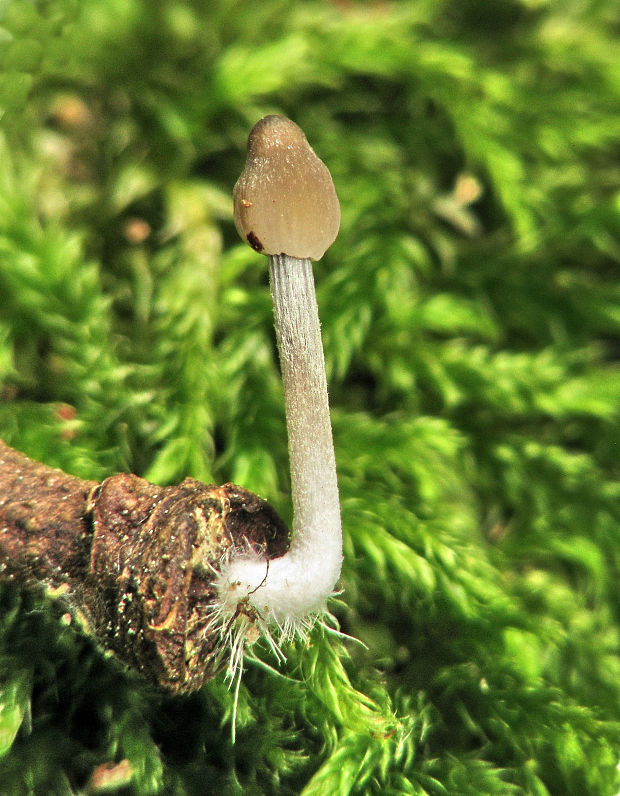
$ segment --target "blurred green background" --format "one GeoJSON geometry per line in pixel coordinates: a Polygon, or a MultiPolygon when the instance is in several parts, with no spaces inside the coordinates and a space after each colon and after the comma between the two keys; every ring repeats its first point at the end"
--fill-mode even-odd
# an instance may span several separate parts
{"type": "Polygon", "coordinates": [[[241,685],[236,744],[231,743],[232,694],[221,676],[192,697],[172,698],[152,691],[67,623],[66,605],[7,583],[0,592],[0,793],[5,794],[318,794],[616,794],[620,788],[620,523],[618,466],[620,386],[620,8],[614,0],[425,0],[418,2],[233,2],[222,0],[0,0],[0,438],[41,461],[89,479],[129,470],[163,485],[190,475],[211,482],[235,481],[267,498],[290,521],[286,434],[265,261],[239,240],[232,225],[231,190],[244,165],[247,132],[263,114],[284,113],[299,124],[332,173],[343,209],[340,237],[315,269],[329,377],[345,534],[343,595],[331,605],[343,629],[366,647],[316,629],[309,644],[292,645],[281,668],[260,645],[241,685]]]}

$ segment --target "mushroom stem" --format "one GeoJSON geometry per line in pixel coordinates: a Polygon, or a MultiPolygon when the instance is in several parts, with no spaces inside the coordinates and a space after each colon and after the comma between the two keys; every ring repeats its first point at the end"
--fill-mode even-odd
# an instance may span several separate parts
{"type": "Polygon", "coordinates": [[[331,593],[339,576],[342,560],[342,536],[336,466],[329,409],[324,357],[311,261],[282,255],[269,256],[271,288],[276,332],[280,357],[286,410],[294,519],[294,534],[291,551],[302,550],[308,555],[310,549],[315,550],[321,562],[322,593],[331,593]]]}
{"type": "Polygon", "coordinates": [[[231,560],[225,576],[230,595],[237,603],[245,598],[267,623],[274,622],[288,633],[307,624],[307,619],[322,611],[339,578],[342,561],[342,535],[335,459],[329,410],[324,358],[311,261],[282,254],[269,256],[270,279],[285,398],[294,518],[294,533],[290,548],[285,555],[268,561],[249,556],[239,556],[231,560]]]}

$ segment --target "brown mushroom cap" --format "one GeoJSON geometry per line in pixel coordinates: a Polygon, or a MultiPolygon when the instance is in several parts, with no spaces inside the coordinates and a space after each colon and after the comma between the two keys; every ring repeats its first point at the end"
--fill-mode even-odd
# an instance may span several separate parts
{"type": "Polygon", "coordinates": [[[337,236],[340,222],[340,206],[329,171],[310,146],[301,128],[286,117],[268,114],[253,127],[248,139],[246,166],[234,188],[234,218],[237,231],[255,250],[267,255],[285,254],[298,258],[320,259],[337,236]]]}

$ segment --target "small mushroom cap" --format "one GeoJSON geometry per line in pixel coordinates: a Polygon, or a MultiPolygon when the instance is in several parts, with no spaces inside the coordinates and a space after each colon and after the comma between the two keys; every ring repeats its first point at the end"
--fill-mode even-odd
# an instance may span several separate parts
{"type": "Polygon", "coordinates": [[[340,220],[340,207],[331,176],[327,168],[314,152],[300,127],[286,117],[268,114],[253,127],[248,139],[246,166],[235,186],[233,195],[235,224],[238,232],[255,250],[267,255],[285,254],[297,258],[319,260],[338,235],[340,220]]]}

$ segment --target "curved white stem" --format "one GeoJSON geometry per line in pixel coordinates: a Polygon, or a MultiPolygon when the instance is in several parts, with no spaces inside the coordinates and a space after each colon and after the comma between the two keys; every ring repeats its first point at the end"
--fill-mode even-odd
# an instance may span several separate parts
{"type": "Polygon", "coordinates": [[[285,397],[294,516],[293,537],[289,551],[283,556],[269,561],[245,555],[232,558],[220,579],[219,594],[231,607],[246,598],[267,622],[272,621],[289,630],[306,617],[323,609],[340,575],[342,560],[342,535],[335,459],[329,410],[324,358],[311,261],[283,255],[273,255],[269,257],[271,289],[285,397]]]}

